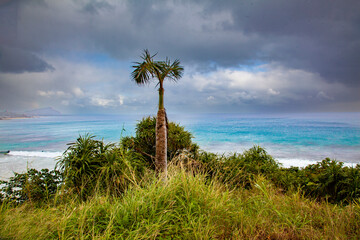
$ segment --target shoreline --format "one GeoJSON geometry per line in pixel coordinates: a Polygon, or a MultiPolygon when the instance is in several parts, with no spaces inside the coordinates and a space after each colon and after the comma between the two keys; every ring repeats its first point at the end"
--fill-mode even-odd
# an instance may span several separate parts
{"type": "MultiPolygon", "coordinates": [[[[0,180],[8,180],[12,175],[13,177],[13,172],[25,172],[27,168],[34,168],[40,170],[43,168],[47,168],[50,170],[54,169],[57,159],[62,156],[62,151],[16,151],[10,151],[10,154],[1,154],[0,159],[0,164],[1,168],[0,173],[0,180]]],[[[314,160],[302,158],[280,157],[276,157],[270,154],[280,165],[282,168],[286,168],[295,167],[304,168],[311,164],[315,164],[322,161],[324,159],[314,160]]],[[[342,161],[334,159],[339,162],[342,162],[344,167],[356,167],[360,162],[356,163],[342,161]]],[[[230,153],[224,152],[225,155],[230,153]]]]}
{"type": "Polygon", "coordinates": [[[20,119],[24,119],[35,118],[30,116],[28,117],[0,117],[0,120],[13,120],[20,119]]]}

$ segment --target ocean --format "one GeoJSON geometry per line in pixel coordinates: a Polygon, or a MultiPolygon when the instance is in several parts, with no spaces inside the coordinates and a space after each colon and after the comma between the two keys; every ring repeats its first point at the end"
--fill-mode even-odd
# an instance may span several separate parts
{"type": "MultiPolygon", "coordinates": [[[[285,167],[296,166],[303,167],[309,164],[315,163],[327,157],[343,162],[348,166],[354,166],[360,162],[360,113],[310,113],[306,114],[274,114],[268,115],[250,114],[169,114],[169,120],[180,124],[193,134],[194,140],[203,150],[222,154],[240,153],[255,145],[263,147],[278,161],[285,167]]],[[[0,179],[7,179],[12,176],[14,172],[24,172],[28,168],[46,168],[53,169],[57,160],[67,148],[67,144],[75,141],[79,135],[89,133],[107,142],[118,143],[122,136],[134,135],[136,123],[144,116],[131,114],[124,115],[93,115],[71,116],[59,116],[4,120],[0,121],[0,151],[10,150],[10,154],[0,154],[0,179]]]]}

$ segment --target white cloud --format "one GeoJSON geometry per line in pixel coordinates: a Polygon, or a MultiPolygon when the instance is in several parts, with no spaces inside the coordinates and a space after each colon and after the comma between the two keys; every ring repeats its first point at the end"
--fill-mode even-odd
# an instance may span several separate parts
{"type": "Polygon", "coordinates": [[[119,104],[122,105],[124,104],[124,96],[120,95],[119,94],[117,98],[119,99],[117,99],[119,104]]]}
{"type": "Polygon", "coordinates": [[[64,100],[60,102],[62,103],[61,104],[65,106],[69,106],[70,102],[68,100],[64,100]]]}
{"type": "Polygon", "coordinates": [[[45,97],[68,97],[71,96],[63,91],[46,91],[38,90],[37,94],[40,96],[45,97]]]}
{"type": "Polygon", "coordinates": [[[109,99],[98,97],[93,97],[90,99],[90,103],[95,106],[106,107],[114,106],[115,102],[113,101],[115,100],[109,99]]]}
{"type": "Polygon", "coordinates": [[[245,100],[256,100],[258,103],[285,102],[289,100],[296,101],[300,101],[306,99],[310,96],[320,98],[329,99],[329,93],[334,93],[339,94],[346,93],[347,89],[341,83],[331,83],[327,82],[318,75],[307,71],[287,68],[271,64],[261,66],[266,71],[252,72],[248,72],[244,70],[224,69],[220,69],[211,73],[201,74],[197,73],[186,79],[186,84],[194,87],[199,93],[203,92],[215,98],[221,97],[225,93],[232,98],[236,97],[245,100]]]}
{"type": "Polygon", "coordinates": [[[208,99],[206,100],[210,101],[215,100],[215,97],[214,96],[210,96],[206,98],[208,99]]]}
{"type": "Polygon", "coordinates": [[[272,111],[272,109],[283,110],[290,110],[295,111],[299,109],[322,109],[327,100],[344,98],[347,94],[351,90],[341,83],[333,82],[327,82],[318,74],[302,70],[288,68],[281,66],[272,64],[262,65],[259,71],[247,71],[243,69],[217,69],[211,72],[202,73],[194,69],[188,68],[185,76],[175,85],[166,86],[166,102],[176,106],[172,109],[187,108],[201,109],[203,111],[272,111]]]}
{"type": "MultiPolygon", "coordinates": [[[[289,104],[292,106],[303,103],[307,106],[313,106],[313,102],[324,103],[331,99],[339,99],[347,94],[350,90],[340,83],[330,83],[325,81],[317,74],[301,70],[291,69],[274,65],[262,65],[260,71],[254,71],[248,72],[243,69],[220,69],[210,72],[202,73],[193,69],[189,66],[185,66],[185,75],[177,84],[166,80],[165,87],[165,106],[170,111],[178,111],[185,109],[199,111],[244,111],[262,107],[270,110],[273,106],[286,108],[289,104]]],[[[158,94],[154,84],[140,87],[130,80],[129,71],[116,65],[111,68],[106,68],[82,61],[72,62],[61,59],[45,59],[57,69],[53,72],[37,73],[28,73],[13,75],[5,75],[7,89],[12,89],[19,86],[23,86],[23,91],[13,95],[27,94],[28,101],[26,107],[36,105],[43,107],[52,106],[63,112],[75,112],[79,110],[86,112],[94,111],[94,106],[98,112],[101,107],[103,112],[110,112],[112,108],[121,111],[156,111],[158,99],[158,94]]],[[[14,105],[23,104],[24,101],[14,99],[14,105]]]]}
{"type": "Polygon", "coordinates": [[[105,107],[105,108],[110,107],[118,107],[122,105],[124,105],[124,96],[120,95],[118,95],[116,96],[111,98],[107,97],[103,97],[95,96],[90,98],[90,104],[94,106],[105,107]]]}
{"type": "Polygon", "coordinates": [[[316,95],[316,99],[317,98],[321,100],[333,100],[333,98],[327,95],[325,92],[321,91],[316,95]]]}
{"type": "Polygon", "coordinates": [[[81,97],[85,96],[85,94],[81,89],[80,87],[74,87],[72,90],[73,94],[77,97],[81,97]]]}
{"type": "Polygon", "coordinates": [[[271,88],[269,88],[267,92],[269,93],[267,94],[274,95],[278,95],[281,93],[278,91],[274,90],[271,88]]]}

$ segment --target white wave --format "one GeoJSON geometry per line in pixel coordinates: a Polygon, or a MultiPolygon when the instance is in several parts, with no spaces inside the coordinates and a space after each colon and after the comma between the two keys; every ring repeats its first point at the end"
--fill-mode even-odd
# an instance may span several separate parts
{"type": "Polygon", "coordinates": [[[62,152],[55,152],[37,151],[9,151],[11,152],[7,154],[10,156],[16,156],[33,157],[38,157],[55,158],[60,157],[62,154],[62,152]]]}
{"type": "MultiPolygon", "coordinates": [[[[279,159],[275,159],[280,163],[281,163],[283,167],[287,168],[292,167],[305,167],[311,164],[315,164],[320,161],[309,160],[307,159],[302,159],[284,158],[277,158],[279,159]]],[[[344,162],[344,166],[353,167],[357,166],[356,165],[356,163],[348,163],[344,162]]]]}

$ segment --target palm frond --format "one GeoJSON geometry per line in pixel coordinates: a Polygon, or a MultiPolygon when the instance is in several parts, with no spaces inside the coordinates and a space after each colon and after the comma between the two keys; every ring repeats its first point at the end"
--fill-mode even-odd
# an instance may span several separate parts
{"type": "Polygon", "coordinates": [[[150,52],[146,49],[145,49],[143,54],[141,57],[143,60],[143,62],[135,62],[133,66],[131,67],[135,68],[131,74],[132,80],[133,80],[139,85],[144,85],[149,83],[151,78],[155,77],[154,72],[154,64],[153,57],[157,55],[156,54],[152,56],[151,56],[150,52]]]}
{"type": "Polygon", "coordinates": [[[153,58],[158,54],[151,55],[149,51],[145,49],[141,57],[144,62],[135,62],[133,66],[134,70],[131,74],[132,79],[139,85],[144,85],[150,83],[151,78],[157,78],[161,86],[165,78],[171,79],[176,82],[182,77],[184,69],[180,64],[179,58],[172,62],[167,57],[165,61],[154,61],[153,58]]]}
{"type": "Polygon", "coordinates": [[[162,69],[162,77],[163,79],[167,78],[172,80],[175,82],[176,82],[182,77],[184,69],[180,64],[180,62],[177,58],[172,64],[171,62],[167,57],[166,61],[165,61],[161,63],[162,69]]]}
{"type": "Polygon", "coordinates": [[[149,83],[149,81],[152,77],[151,67],[146,63],[144,62],[134,66],[132,67],[135,68],[131,74],[132,80],[134,80],[137,84],[142,85],[149,83]]]}

